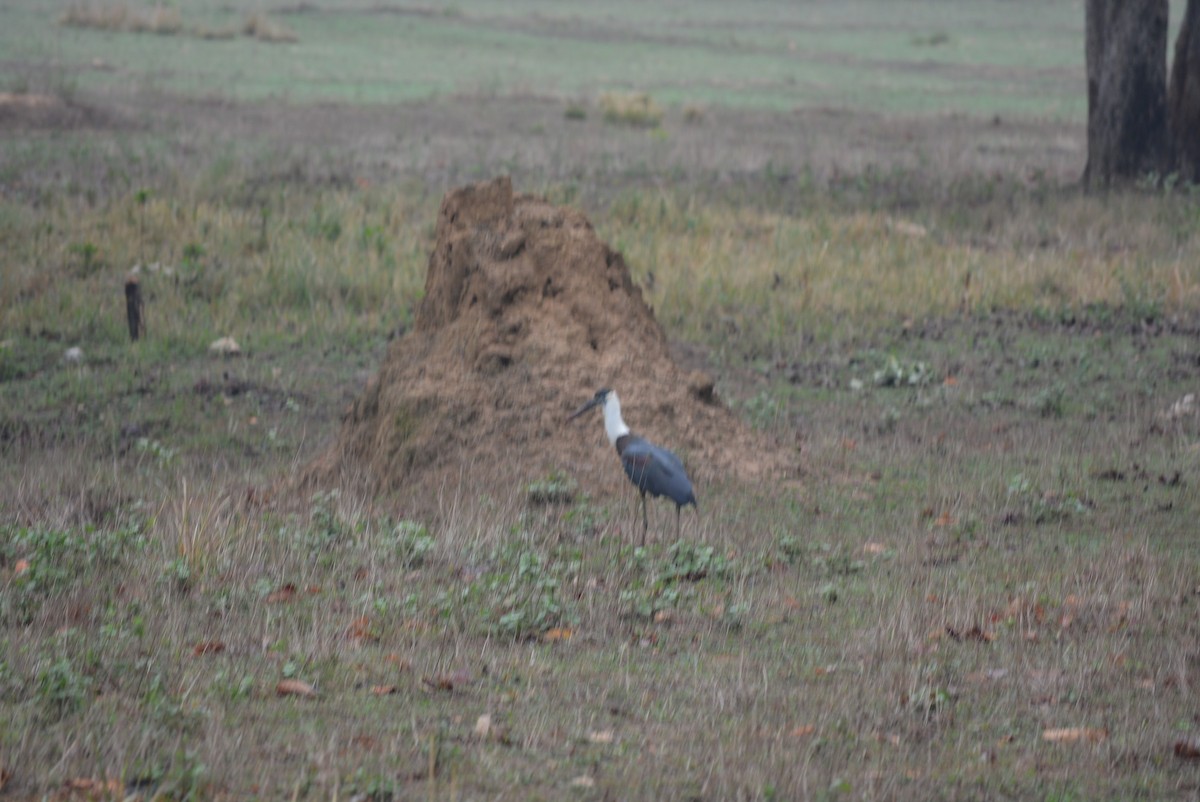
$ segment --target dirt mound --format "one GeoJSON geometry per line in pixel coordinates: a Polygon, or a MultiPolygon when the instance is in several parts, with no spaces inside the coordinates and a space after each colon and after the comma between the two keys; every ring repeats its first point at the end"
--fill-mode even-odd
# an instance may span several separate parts
{"type": "Polygon", "coordinates": [[[718,476],[751,479],[787,470],[788,458],[742,426],[714,395],[712,378],[700,372],[685,372],[671,360],[665,335],[632,280],[621,255],[601,242],[582,213],[529,196],[514,196],[508,177],[451,191],[441,203],[423,300],[416,314],[414,329],[392,344],[381,369],[347,413],[338,440],[305,471],[306,484],[361,483],[378,490],[428,490],[433,485],[463,481],[511,490],[557,469],[575,477],[590,493],[612,492],[625,482],[615,453],[606,441],[599,413],[565,426],[564,417],[603,386],[619,392],[625,420],[635,432],[676,450],[688,466],[703,502],[705,483],[718,476]]]}

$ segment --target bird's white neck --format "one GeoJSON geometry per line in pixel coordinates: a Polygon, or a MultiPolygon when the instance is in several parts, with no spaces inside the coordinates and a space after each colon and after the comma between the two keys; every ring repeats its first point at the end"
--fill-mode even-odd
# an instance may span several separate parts
{"type": "Polygon", "coordinates": [[[609,391],[603,406],[603,410],[606,434],[611,444],[615,446],[620,437],[630,434],[630,430],[623,421],[621,416],[619,400],[615,392],[609,391]]]}

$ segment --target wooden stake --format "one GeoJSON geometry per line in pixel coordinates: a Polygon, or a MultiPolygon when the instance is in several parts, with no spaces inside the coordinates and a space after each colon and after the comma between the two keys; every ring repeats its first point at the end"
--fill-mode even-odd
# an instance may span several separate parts
{"type": "Polygon", "coordinates": [[[138,279],[136,275],[129,275],[124,286],[126,302],[127,319],[131,340],[137,341],[140,335],[145,333],[143,314],[143,302],[138,279]]]}

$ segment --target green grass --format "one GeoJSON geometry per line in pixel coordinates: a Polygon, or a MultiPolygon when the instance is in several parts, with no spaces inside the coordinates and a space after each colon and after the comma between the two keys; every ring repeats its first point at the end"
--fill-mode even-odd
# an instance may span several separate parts
{"type": "Polygon", "coordinates": [[[611,90],[648,92],[661,102],[788,109],[800,106],[832,106],[911,115],[948,112],[1079,120],[1084,116],[1082,10],[1071,3],[933,2],[763,3],[735,12],[721,3],[690,3],[685,26],[671,8],[635,3],[617,5],[460,3],[437,12],[359,3],[320,4],[305,12],[275,14],[275,21],[295,33],[297,42],[278,46],[247,37],[199,39],[188,31],[238,29],[257,6],[191,2],[182,13],[181,37],[63,27],[55,23],[70,2],[52,4],[23,2],[6,7],[0,47],[21,69],[23,84],[38,83],[39,66],[53,65],[75,89],[93,91],[134,88],[204,95],[214,88],[235,99],[339,100],[388,103],[458,94],[596,97],[611,90]]]}

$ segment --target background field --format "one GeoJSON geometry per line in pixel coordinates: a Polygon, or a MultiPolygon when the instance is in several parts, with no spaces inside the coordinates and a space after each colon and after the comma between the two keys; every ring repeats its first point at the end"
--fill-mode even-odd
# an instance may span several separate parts
{"type": "Polygon", "coordinates": [[[68,3],[7,3],[0,43],[11,62],[56,63],[66,78],[86,90],[137,88],[254,100],[399,102],[468,94],[585,98],[613,89],[648,91],[667,104],[712,103],[786,110],[799,106],[852,106],[887,112],[956,112],[1033,115],[1078,121],[1086,110],[1080,93],[1082,12],[1074,2],[942,2],[758,2],[740,7],[718,2],[567,4],[540,2],[423,5],[367,2],[279,4],[271,15],[299,40],[285,48],[261,48],[253,38],[199,38],[189,32],[239,30],[247,13],[267,12],[269,4],[236,5],[210,0],[179,6],[180,35],[123,37],[96,30],[48,30],[47,21],[68,3]]]}
{"type": "MultiPolygon", "coordinates": [[[[1083,196],[1073,184],[1085,164],[1082,11],[1079,2],[543,3],[188,3],[173,7],[74,5],[76,25],[58,24],[72,4],[17,0],[0,6],[0,742],[0,793],[36,797],[466,799],[1194,798],[1200,790],[1200,564],[1195,549],[1200,448],[1200,314],[1200,197],[1169,179],[1107,196],[1083,196]],[[449,486],[434,494],[369,497],[348,488],[297,498],[277,490],[328,438],[420,301],[438,201],[448,188],[505,173],[521,189],[580,207],[626,260],[685,364],[712,372],[720,396],[745,422],[799,455],[800,479],[751,488],[691,464],[703,507],[675,541],[669,508],[652,509],[650,544],[638,550],[631,498],[590,493],[571,474],[530,475],[514,456],[505,493],[449,486]],[[147,300],[148,335],[129,344],[121,285],[136,264],[147,300]],[[211,356],[208,344],[230,334],[243,348],[238,358],[211,356]],[[649,117],[616,106],[647,93],[649,117]],[[284,679],[315,695],[277,695],[284,679]]],[[[598,462],[612,458],[594,420],[598,462]]]]}

